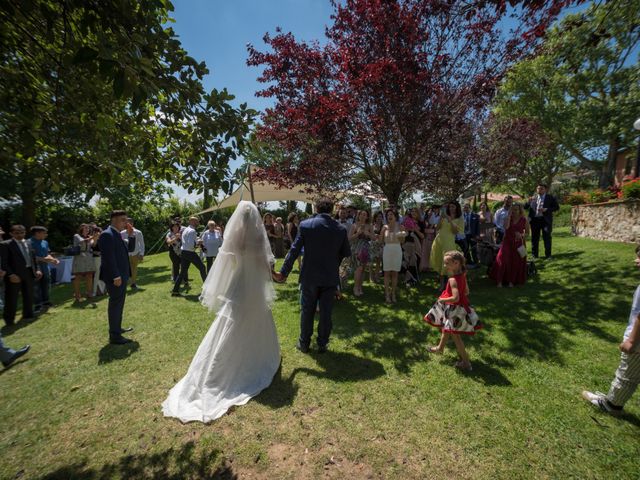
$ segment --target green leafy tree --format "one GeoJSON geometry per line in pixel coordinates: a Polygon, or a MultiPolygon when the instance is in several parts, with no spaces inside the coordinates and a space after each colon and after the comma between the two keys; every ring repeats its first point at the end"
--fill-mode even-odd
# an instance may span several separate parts
{"type": "MultiPolygon", "coordinates": [[[[566,16],[559,25],[551,30],[539,55],[534,58],[519,62],[511,71],[499,89],[495,112],[500,117],[533,119],[542,127],[551,140],[583,167],[599,172],[599,187],[604,188],[611,184],[617,154],[634,143],[635,137],[632,126],[640,107],[640,66],[638,59],[640,40],[640,0],[615,0],[591,5],[581,13],[566,16]]],[[[558,154],[557,162],[564,162],[563,152],[558,154]]]]}
{"type": "Polygon", "coordinates": [[[0,0],[0,175],[11,180],[0,185],[0,196],[22,199],[25,224],[33,224],[36,203],[48,196],[108,194],[115,187],[132,186],[147,192],[161,182],[181,183],[190,191],[211,191],[223,186],[229,162],[240,154],[254,113],[245,103],[237,108],[229,103],[235,98],[225,90],[206,92],[201,81],[208,72],[206,65],[189,56],[168,24],[173,5],[167,0],[36,0],[17,2],[0,0]]]}

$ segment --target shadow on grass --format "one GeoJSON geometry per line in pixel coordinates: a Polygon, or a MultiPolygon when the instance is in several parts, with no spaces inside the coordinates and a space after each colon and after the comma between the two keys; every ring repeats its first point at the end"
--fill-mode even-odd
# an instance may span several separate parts
{"type": "Polygon", "coordinates": [[[513,368],[512,364],[505,365],[499,361],[485,357],[484,359],[472,360],[473,370],[468,373],[460,373],[465,375],[465,376],[486,386],[510,386],[512,385],[511,381],[507,378],[497,366],[499,366],[504,369],[509,368],[513,368]]]}
{"type": "Polygon", "coordinates": [[[29,358],[24,358],[17,360],[12,363],[8,366],[1,369],[0,370],[0,376],[19,365],[23,363],[24,363],[28,362],[29,358]]]}
{"type": "Polygon", "coordinates": [[[337,382],[355,382],[375,379],[386,374],[383,365],[375,360],[359,357],[350,353],[329,351],[323,354],[310,354],[316,361],[321,370],[303,367],[295,368],[286,379],[282,374],[282,367],[279,368],[270,386],[253,399],[257,402],[275,409],[290,405],[291,406],[299,388],[295,383],[295,378],[298,374],[303,373],[321,379],[326,379],[337,382]]]}
{"type": "Polygon", "coordinates": [[[114,478],[148,480],[155,479],[171,480],[194,479],[212,480],[216,479],[230,480],[239,478],[230,465],[226,462],[216,468],[213,467],[220,462],[221,451],[215,449],[196,454],[194,442],[188,442],[178,448],[171,448],[163,452],[151,454],[127,455],[112,463],[108,463],[98,468],[87,468],[86,463],[80,463],[62,467],[57,470],[39,478],[39,480],[109,480],[114,478]]]}
{"type": "Polygon", "coordinates": [[[11,325],[7,325],[3,326],[0,330],[1,334],[5,337],[9,336],[19,330],[28,326],[37,321],[40,317],[40,315],[32,318],[26,319],[22,319],[18,321],[11,325]]]}
{"type": "Polygon", "coordinates": [[[98,360],[98,365],[109,363],[116,360],[121,360],[127,358],[139,349],[140,345],[137,341],[135,341],[122,345],[107,344],[99,351],[98,360]]]}

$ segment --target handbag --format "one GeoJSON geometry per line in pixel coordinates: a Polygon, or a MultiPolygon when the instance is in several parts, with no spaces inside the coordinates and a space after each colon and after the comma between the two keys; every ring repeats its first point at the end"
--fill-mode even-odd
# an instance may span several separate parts
{"type": "Polygon", "coordinates": [[[76,256],[80,254],[81,253],[81,249],[80,245],[75,245],[77,246],[66,247],[64,250],[64,255],[67,256],[76,256]]]}
{"type": "Polygon", "coordinates": [[[517,246],[517,251],[521,258],[525,258],[527,254],[526,248],[523,244],[518,247],[517,246]]]}

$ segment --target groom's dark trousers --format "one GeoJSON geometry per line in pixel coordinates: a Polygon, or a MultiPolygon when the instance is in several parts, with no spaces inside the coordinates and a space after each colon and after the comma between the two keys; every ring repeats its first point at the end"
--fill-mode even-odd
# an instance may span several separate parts
{"type": "Polygon", "coordinates": [[[300,341],[301,345],[308,346],[313,332],[314,317],[316,312],[316,308],[319,307],[319,320],[318,327],[317,344],[324,347],[328,344],[330,335],[332,330],[332,311],[335,299],[335,295],[337,290],[337,286],[309,286],[304,284],[300,286],[301,292],[300,298],[301,310],[300,333],[300,341]]]}
{"type": "Polygon", "coordinates": [[[329,341],[332,325],[331,315],[337,287],[339,283],[338,268],[342,259],[351,255],[346,229],[327,214],[319,214],[312,218],[301,222],[297,235],[280,271],[284,276],[288,276],[296,259],[304,247],[304,260],[300,274],[301,307],[300,330],[299,342],[301,346],[308,347],[313,333],[313,321],[317,305],[320,310],[320,320],[318,326],[317,344],[321,347],[325,347],[329,341]]]}

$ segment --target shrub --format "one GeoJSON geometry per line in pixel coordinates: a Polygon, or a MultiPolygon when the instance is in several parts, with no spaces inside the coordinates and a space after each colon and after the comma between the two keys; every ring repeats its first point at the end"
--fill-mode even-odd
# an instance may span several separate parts
{"type": "Polygon", "coordinates": [[[590,203],[602,203],[607,202],[615,198],[616,198],[615,193],[609,190],[595,189],[589,192],[589,199],[590,203]]]}
{"type": "Polygon", "coordinates": [[[559,210],[554,215],[553,223],[554,227],[566,227],[571,226],[571,214],[572,206],[567,204],[561,204],[559,210]]]}
{"type": "Polygon", "coordinates": [[[622,198],[627,199],[640,199],[640,176],[634,179],[623,183],[621,187],[622,198]]]}
{"type": "Polygon", "coordinates": [[[564,203],[572,206],[585,204],[590,202],[590,195],[586,192],[570,192],[564,199],[564,203]]]}

